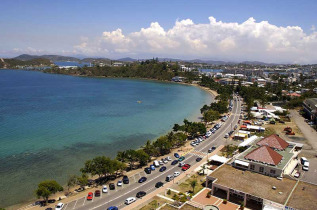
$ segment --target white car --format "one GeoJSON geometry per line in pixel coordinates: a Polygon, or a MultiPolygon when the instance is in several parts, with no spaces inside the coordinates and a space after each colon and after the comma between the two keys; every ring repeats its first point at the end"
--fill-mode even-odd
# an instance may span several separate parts
{"type": "Polygon", "coordinates": [[[300,177],[300,173],[298,172],[297,171],[294,175],[295,178],[299,178],[300,177]]]}
{"type": "Polygon", "coordinates": [[[171,161],[172,160],[170,156],[168,156],[167,159],[169,161],[171,161]]]}
{"type": "Polygon", "coordinates": [[[120,180],[116,183],[118,184],[116,185],[121,187],[122,185],[122,181],[120,180]]]}
{"type": "Polygon", "coordinates": [[[103,194],[104,193],[107,193],[108,192],[107,188],[108,187],[104,185],[102,189],[103,194]]]}
{"type": "Polygon", "coordinates": [[[130,197],[125,200],[125,204],[128,205],[136,201],[136,198],[134,197],[130,197]]]}
{"type": "Polygon", "coordinates": [[[176,173],[175,171],[173,176],[176,177],[180,175],[180,172],[176,171],[176,173]]]}
{"type": "Polygon", "coordinates": [[[160,165],[164,165],[163,161],[160,160],[159,163],[160,165]]]}
{"type": "Polygon", "coordinates": [[[55,210],[62,210],[64,206],[64,204],[62,203],[58,203],[56,207],[55,206],[55,210]]]}
{"type": "Polygon", "coordinates": [[[165,164],[169,162],[165,159],[163,159],[163,163],[165,163],[165,164]]]}
{"type": "Polygon", "coordinates": [[[179,167],[182,167],[186,164],[184,162],[180,162],[179,165],[179,167]]]}

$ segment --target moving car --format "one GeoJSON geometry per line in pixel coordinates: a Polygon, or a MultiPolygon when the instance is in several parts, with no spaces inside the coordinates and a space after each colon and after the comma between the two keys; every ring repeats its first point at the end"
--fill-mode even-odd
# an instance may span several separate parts
{"type": "Polygon", "coordinates": [[[157,182],[155,185],[156,188],[159,188],[163,186],[164,185],[163,182],[157,182]]]}
{"type": "Polygon", "coordinates": [[[115,190],[115,184],[114,183],[110,183],[109,186],[110,191],[111,190],[115,190]]]}
{"type": "Polygon", "coordinates": [[[146,181],[148,179],[146,177],[142,177],[137,181],[140,183],[142,183],[146,181]]]}
{"type": "Polygon", "coordinates": [[[123,179],[122,180],[124,184],[129,184],[129,180],[128,176],[123,176],[123,179]]]}
{"type": "Polygon", "coordinates": [[[161,172],[165,171],[167,169],[165,168],[167,167],[163,166],[158,170],[161,172]]]}
{"type": "Polygon", "coordinates": [[[190,165],[189,164],[185,164],[182,168],[183,171],[185,171],[189,169],[190,167],[190,165]]]}
{"type": "Polygon", "coordinates": [[[101,195],[100,191],[101,190],[95,190],[95,197],[100,197],[100,193],[101,195]]]}
{"type": "Polygon", "coordinates": [[[140,198],[145,196],[146,194],[147,193],[143,191],[139,191],[136,195],[137,198],[140,198]]]}
{"type": "Polygon", "coordinates": [[[118,210],[118,207],[114,206],[111,206],[106,209],[108,210],[118,210]]]}
{"type": "Polygon", "coordinates": [[[178,153],[174,153],[174,157],[177,158],[179,158],[180,157],[178,153]]]}
{"type": "Polygon", "coordinates": [[[184,160],[186,159],[184,158],[186,157],[182,156],[177,160],[180,162],[184,160]]]}
{"type": "Polygon", "coordinates": [[[175,171],[173,176],[176,177],[180,175],[180,172],[176,171],[176,173],[175,171]]]}
{"type": "Polygon", "coordinates": [[[125,200],[125,204],[128,205],[136,201],[136,198],[134,197],[130,197],[125,200]]]}
{"type": "Polygon", "coordinates": [[[93,198],[93,193],[91,192],[89,192],[87,196],[87,200],[92,200],[93,198]]]}
{"type": "Polygon", "coordinates": [[[196,162],[199,162],[203,159],[199,157],[197,159],[196,157],[196,162]]]}
{"type": "Polygon", "coordinates": [[[64,204],[62,203],[58,203],[55,208],[55,210],[62,210],[64,206],[64,204]]]}
{"type": "Polygon", "coordinates": [[[102,189],[103,194],[104,193],[107,193],[108,191],[107,186],[104,185],[102,189]]]}
{"type": "Polygon", "coordinates": [[[171,165],[176,165],[178,162],[178,160],[173,160],[175,161],[172,161],[171,165]]]}
{"type": "Polygon", "coordinates": [[[147,174],[151,174],[151,170],[152,172],[151,168],[148,168],[148,167],[144,169],[145,173],[147,174]]]}

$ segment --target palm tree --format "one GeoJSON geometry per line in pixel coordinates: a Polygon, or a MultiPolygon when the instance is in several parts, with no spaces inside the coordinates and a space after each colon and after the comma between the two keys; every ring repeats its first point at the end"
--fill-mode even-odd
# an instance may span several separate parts
{"type": "Polygon", "coordinates": [[[193,189],[193,194],[194,192],[194,190],[197,185],[197,180],[192,180],[190,183],[190,184],[193,189]]]}

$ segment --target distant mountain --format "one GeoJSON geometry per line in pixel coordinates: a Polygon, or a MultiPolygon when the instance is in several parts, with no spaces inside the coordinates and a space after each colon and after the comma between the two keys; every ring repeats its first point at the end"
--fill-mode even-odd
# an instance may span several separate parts
{"type": "Polygon", "coordinates": [[[107,58],[85,58],[80,61],[82,62],[92,63],[95,62],[102,62],[107,63],[111,62],[111,60],[107,58]]]}
{"type": "Polygon", "coordinates": [[[116,59],[117,61],[128,62],[134,62],[138,60],[136,59],[134,59],[129,57],[125,57],[125,58],[116,59]]]}
{"type": "Polygon", "coordinates": [[[66,56],[54,55],[43,55],[37,56],[39,55],[33,55],[23,54],[14,58],[15,59],[25,61],[31,60],[37,58],[43,58],[48,59],[53,62],[68,61],[76,62],[80,61],[80,59],[73,57],[66,56]]]}

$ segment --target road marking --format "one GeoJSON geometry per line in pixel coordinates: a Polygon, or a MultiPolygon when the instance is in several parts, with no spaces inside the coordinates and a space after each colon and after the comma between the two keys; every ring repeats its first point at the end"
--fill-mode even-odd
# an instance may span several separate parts
{"type": "Polygon", "coordinates": [[[79,199],[77,199],[74,205],[73,209],[75,209],[77,203],[79,199]]]}

